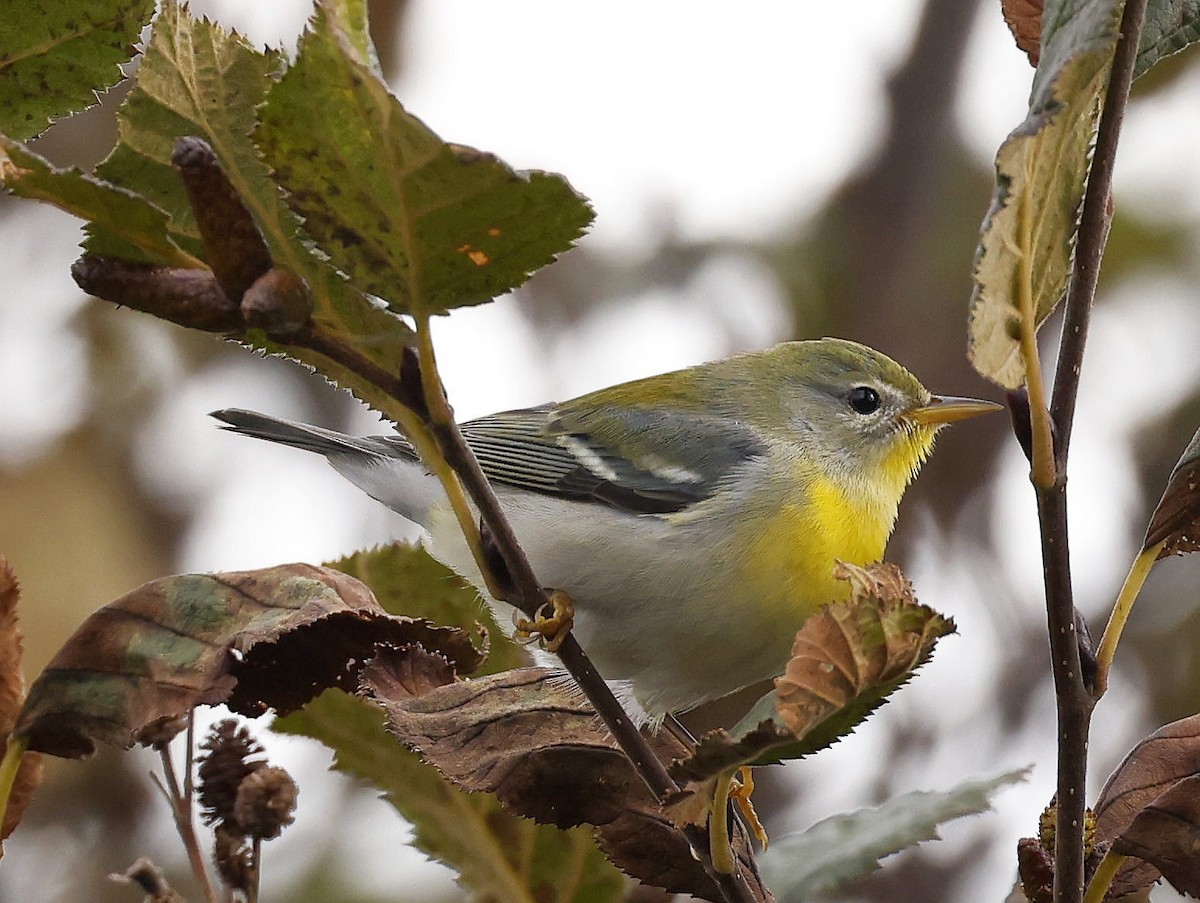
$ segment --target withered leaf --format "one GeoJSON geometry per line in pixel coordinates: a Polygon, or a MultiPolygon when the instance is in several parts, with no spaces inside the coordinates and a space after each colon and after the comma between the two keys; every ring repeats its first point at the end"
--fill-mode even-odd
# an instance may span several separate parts
{"type": "Polygon", "coordinates": [[[1002,0],[1001,4],[1003,17],[1019,48],[1025,52],[1032,66],[1036,67],[1039,61],[1041,40],[1043,4],[1042,0],[1002,0]]]}
{"type": "MultiPolygon", "coordinates": [[[[22,635],[17,624],[19,588],[15,575],[5,557],[0,554],[0,758],[6,753],[8,740],[25,698],[25,690],[21,667],[23,654],[22,635]]],[[[41,755],[35,752],[28,752],[23,755],[12,785],[0,825],[0,841],[9,837],[18,825],[33,794],[41,782],[43,772],[41,755]]]]}
{"type": "Polygon", "coordinates": [[[732,731],[717,730],[704,736],[691,756],[672,765],[674,778],[700,782],[740,764],[766,764],[804,756],[832,744],[862,721],[927,660],[938,638],[954,630],[953,623],[915,600],[911,585],[894,564],[874,564],[865,568],[841,563],[836,574],[851,584],[851,599],[825,607],[807,620],[798,633],[785,674],[776,680],[776,689],[762,698],[732,731]]]}
{"type": "Polygon", "coordinates": [[[1177,890],[1191,897],[1200,896],[1200,823],[1200,775],[1193,775],[1179,781],[1139,812],[1130,824],[1113,842],[1113,850],[1123,855],[1135,857],[1153,865],[1177,890]]]}
{"type": "MultiPolygon", "coordinates": [[[[538,668],[525,668],[445,685],[413,698],[410,685],[396,686],[390,668],[371,666],[364,670],[363,689],[384,707],[391,731],[457,785],[467,790],[493,792],[504,806],[518,814],[564,828],[582,824],[594,825],[599,846],[620,869],[646,883],[711,900],[721,899],[716,888],[692,854],[685,832],[673,826],[580,692],[559,672],[538,668]]],[[[739,824],[734,833],[734,849],[760,899],[765,892],[758,880],[747,836],[739,824]]],[[[649,737],[654,750],[665,762],[680,756],[687,750],[666,731],[649,737]]]]}
{"type": "MultiPolygon", "coordinates": [[[[1134,835],[1136,843],[1145,843],[1147,828],[1152,835],[1160,829],[1155,826],[1164,811],[1169,812],[1178,804],[1170,795],[1174,786],[1200,775],[1200,714],[1165,725],[1138,743],[1107,780],[1096,803],[1096,836],[1098,841],[1118,841],[1144,813],[1153,808],[1159,808],[1159,813],[1146,816],[1134,835]],[[1159,807],[1159,800],[1169,799],[1165,810],[1159,807]]],[[[1147,887],[1158,879],[1162,864],[1150,856],[1150,845],[1144,858],[1141,852],[1119,852],[1137,857],[1126,862],[1115,878],[1111,892],[1113,896],[1132,893],[1147,887]]],[[[1175,840],[1164,836],[1164,853],[1169,853],[1169,844],[1175,840]]],[[[1186,786],[1195,794],[1196,786],[1189,782],[1186,786]]],[[[1200,837],[1193,833],[1193,843],[1200,842],[1200,837]]]]}
{"type": "Polygon", "coordinates": [[[236,712],[254,716],[270,708],[283,713],[296,709],[328,687],[355,688],[360,668],[380,643],[398,646],[415,643],[446,656],[460,671],[468,672],[482,660],[467,633],[424,621],[387,615],[362,583],[335,570],[292,563],[262,570],[168,577],[148,583],[98,610],[81,625],[33,684],[14,733],[29,740],[29,748],[67,757],[88,756],[98,740],[121,747],[163,740],[162,726],[198,705],[224,703],[236,712]]]}
{"type": "Polygon", "coordinates": [[[927,660],[937,640],[954,629],[953,622],[916,601],[909,582],[895,565],[883,563],[864,568],[841,563],[836,575],[851,582],[851,599],[846,603],[825,607],[818,615],[809,619],[798,633],[785,674],[776,681],[779,717],[798,736],[803,736],[837,712],[853,707],[860,721],[927,660]]]}
{"type": "Polygon", "coordinates": [[[1200,549],[1200,431],[1196,432],[1172,471],[1165,490],[1150,520],[1143,548],[1149,549],[1161,543],[1165,543],[1158,555],[1159,559],[1175,554],[1189,553],[1200,549]]]}

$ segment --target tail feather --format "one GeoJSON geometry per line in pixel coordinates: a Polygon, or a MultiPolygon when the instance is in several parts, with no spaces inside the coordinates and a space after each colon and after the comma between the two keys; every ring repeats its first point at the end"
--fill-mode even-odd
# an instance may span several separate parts
{"type": "Polygon", "coordinates": [[[237,433],[325,455],[341,453],[380,455],[380,450],[367,439],[362,439],[312,425],[290,421],[242,409],[232,408],[211,412],[211,416],[225,424],[222,428],[237,433]]]}

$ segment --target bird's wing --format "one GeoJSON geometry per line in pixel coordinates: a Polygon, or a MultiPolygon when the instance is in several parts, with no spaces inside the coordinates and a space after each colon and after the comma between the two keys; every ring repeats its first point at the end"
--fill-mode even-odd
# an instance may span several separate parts
{"type": "Polygon", "coordinates": [[[581,412],[546,406],[491,415],[462,425],[462,431],[489,479],[527,490],[574,499],[600,502],[634,513],[666,513],[679,511],[714,494],[737,466],[766,453],[766,445],[752,429],[732,419],[669,411],[604,406],[581,412]]]}

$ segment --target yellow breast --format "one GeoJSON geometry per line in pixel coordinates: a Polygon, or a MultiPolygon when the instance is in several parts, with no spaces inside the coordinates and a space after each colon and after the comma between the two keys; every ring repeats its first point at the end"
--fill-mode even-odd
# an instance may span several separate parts
{"type": "Polygon", "coordinates": [[[764,607],[804,618],[826,603],[845,597],[849,587],[831,576],[836,559],[864,565],[881,559],[895,518],[899,495],[893,501],[851,493],[824,475],[808,474],[795,500],[784,503],[773,515],[746,528],[752,535],[743,537],[745,553],[740,563],[741,577],[754,588],[764,607]]]}

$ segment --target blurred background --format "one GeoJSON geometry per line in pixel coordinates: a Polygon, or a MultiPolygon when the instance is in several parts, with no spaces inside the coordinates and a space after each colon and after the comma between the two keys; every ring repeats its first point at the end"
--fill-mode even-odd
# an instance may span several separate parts
{"type": "MultiPolygon", "coordinates": [[[[596,205],[597,225],[578,247],[514,295],[438,322],[438,342],[451,399],[462,418],[537,403],[794,337],[841,336],[872,344],[904,363],[935,391],[998,397],[966,364],[965,324],[977,227],[991,195],[991,155],[1022,117],[1032,71],[1004,28],[997,3],[974,0],[871,0],[857,4],[657,4],[652,3],[372,2],[375,40],[398,98],[444,138],[494,152],[515,167],[560,171],[596,205]]],[[[325,560],[412,533],[407,524],[345,484],[317,458],[218,432],[206,412],[233,405],[367,433],[384,427],[351,399],[290,365],[82,296],[67,273],[77,253],[78,223],[58,211],[0,196],[0,548],[20,578],[30,678],[89,612],[143,582],[170,573],[325,560]]],[[[943,840],[891,858],[881,872],[834,897],[846,901],[1001,900],[1013,882],[1016,838],[1031,834],[1054,785],[1054,710],[1046,652],[1036,520],[1026,467],[1002,416],[950,429],[905,502],[889,555],[914,579],[919,597],[959,624],[919,676],[852,736],[808,761],[765,772],[756,799],[774,835],[911,790],[944,790],[968,778],[1033,764],[1029,782],[998,797],[995,813],[946,826],[943,840]]],[[[1200,66],[1193,51],[1161,65],[1137,86],[1118,158],[1115,223],[1105,264],[1072,448],[1070,502],[1077,601],[1097,635],[1169,470],[1200,421],[1200,66]]],[[[136,900],[138,894],[103,880],[144,854],[166,868],[184,894],[193,892],[163,803],[149,780],[153,757],[103,752],[90,762],[50,762],[49,777],[5,853],[0,901],[136,900]]],[[[265,855],[264,900],[462,900],[449,872],[405,846],[411,831],[370,791],[326,770],[329,756],[318,745],[270,736],[258,728],[274,759],[300,777],[298,822],[265,855]]],[[[1139,737],[1200,707],[1200,562],[1178,558],[1157,569],[1134,616],[1110,692],[1095,713],[1090,794],[1139,737]]],[[[262,44],[293,50],[309,4],[194,0],[192,8],[262,44]]],[[[94,165],[113,145],[120,86],[91,111],[50,130],[35,147],[58,164],[94,165]]]]}

